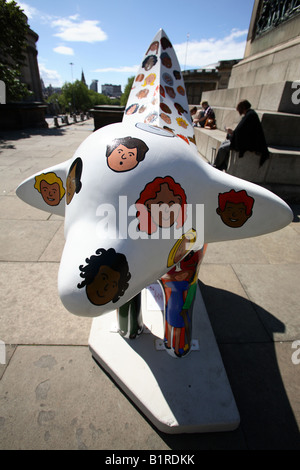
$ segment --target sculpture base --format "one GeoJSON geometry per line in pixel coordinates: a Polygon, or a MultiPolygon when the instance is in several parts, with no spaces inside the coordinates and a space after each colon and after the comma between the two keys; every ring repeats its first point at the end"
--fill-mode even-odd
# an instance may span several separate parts
{"type": "Polygon", "coordinates": [[[163,330],[162,296],[159,284],[153,284],[142,291],[142,304],[145,332],[135,340],[122,338],[115,327],[116,321],[116,310],[93,320],[89,341],[89,346],[93,356],[112,377],[120,387],[146,416],[160,431],[171,434],[229,431],[236,429],[240,423],[239,415],[206,310],[199,287],[195,299],[193,319],[193,340],[198,346],[184,358],[173,358],[162,348],[156,344],[162,344],[163,330]]]}

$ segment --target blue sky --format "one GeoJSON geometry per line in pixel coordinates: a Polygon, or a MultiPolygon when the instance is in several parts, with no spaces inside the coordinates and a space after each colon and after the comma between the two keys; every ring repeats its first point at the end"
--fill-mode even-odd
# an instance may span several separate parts
{"type": "Polygon", "coordinates": [[[17,2],[27,15],[30,27],[40,36],[37,44],[40,73],[46,85],[60,86],[65,82],[80,79],[83,69],[88,86],[94,78],[98,81],[98,91],[101,92],[101,85],[107,83],[121,85],[123,91],[129,77],[135,75],[136,70],[153,38],[159,29],[163,28],[175,48],[182,70],[199,68],[215,63],[220,60],[242,58],[244,54],[246,40],[252,12],[254,0],[181,0],[109,0],[27,0],[17,2]]]}

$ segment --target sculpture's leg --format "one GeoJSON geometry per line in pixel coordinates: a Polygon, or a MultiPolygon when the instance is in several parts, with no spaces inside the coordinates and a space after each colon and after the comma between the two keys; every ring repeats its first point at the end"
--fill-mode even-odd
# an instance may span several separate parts
{"type": "Polygon", "coordinates": [[[165,324],[164,340],[166,349],[173,355],[175,354],[178,357],[185,355],[189,352],[191,345],[191,335],[192,323],[190,313],[188,310],[183,308],[189,286],[188,281],[172,281],[162,278],[161,280],[161,284],[165,294],[165,303],[164,326],[165,324]]]}
{"type": "Polygon", "coordinates": [[[205,245],[202,249],[196,252],[192,251],[170,271],[160,279],[160,283],[164,292],[165,299],[164,322],[164,341],[166,349],[172,356],[183,357],[191,350],[192,332],[192,324],[193,304],[195,296],[200,265],[203,258],[206,246],[205,245]]]}
{"type": "Polygon", "coordinates": [[[140,293],[117,310],[118,330],[121,336],[132,339],[141,334],[143,330],[143,323],[141,307],[141,293],[140,293]]]}

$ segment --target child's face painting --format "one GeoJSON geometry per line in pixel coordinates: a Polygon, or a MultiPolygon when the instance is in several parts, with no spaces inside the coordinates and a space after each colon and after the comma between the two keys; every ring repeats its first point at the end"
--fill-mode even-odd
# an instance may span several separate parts
{"type": "Polygon", "coordinates": [[[100,266],[99,270],[92,283],[86,286],[86,292],[89,299],[94,305],[103,305],[109,302],[114,298],[118,291],[118,285],[120,278],[120,273],[107,266],[100,266]]]}
{"type": "Polygon", "coordinates": [[[172,67],[172,63],[171,58],[167,55],[162,58],[162,62],[165,67],[170,68],[172,67]]]}
{"type": "Polygon", "coordinates": [[[66,195],[66,203],[69,204],[70,204],[75,193],[76,187],[76,164],[73,169],[70,171],[66,181],[66,190],[67,188],[66,195]]]}
{"type": "Polygon", "coordinates": [[[149,56],[145,64],[145,67],[144,67],[146,71],[148,71],[154,66],[156,62],[154,58],[154,57],[149,56]]]}
{"type": "Polygon", "coordinates": [[[121,144],[108,156],[107,162],[110,168],[115,171],[120,172],[126,171],[130,170],[134,168],[138,165],[137,156],[137,148],[130,149],[125,146],[121,144]]]}
{"type": "Polygon", "coordinates": [[[41,195],[46,203],[51,206],[56,206],[59,204],[60,200],[60,188],[58,183],[56,183],[50,184],[43,180],[42,180],[40,184],[41,195]]]}
{"type": "Polygon", "coordinates": [[[175,222],[180,214],[182,201],[180,196],[175,196],[172,190],[170,190],[167,183],[163,183],[160,190],[154,199],[149,199],[145,204],[148,210],[151,214],[152,219],[158,226],[163,227],[171,227],[175,222]]]}
{"type": "Polygon", "coordinates": [[[248,219],[252,215],[252,211],[248,216],[246,213],[246,207],[244,203],[237,203],[227,202],[224,211],[221,211],[218,207],[217,212],[220,216],[223,222],[228,226],[234,228],[238,228],[242,226],[248,219]]]}

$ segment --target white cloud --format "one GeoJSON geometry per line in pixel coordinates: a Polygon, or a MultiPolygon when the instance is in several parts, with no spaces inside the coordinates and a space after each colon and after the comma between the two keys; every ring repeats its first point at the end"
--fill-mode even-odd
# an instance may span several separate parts
{"type": "Polygon", "coordinates": [[[60,87],[62,86],[64,81],[56,70],[52,70],[45,68],[47,67],[43,64],[39,64],[39,67],[40,75],[43,80],[46,87],[50,85],[50,84],[54,87],[60,87]]]}
{"type": "Polygon", "coordinates": [[[92,43],[107,40],[107,34],[100,28],[98,20],[80,20],[80,14],[75,14],[68,17],[60,17],[56,15],[48,15],[31,6],[26,3],[21,2],[17,2],[28,18],[38,17],[40,20],[49,24],[59,31],[53,35],[59,37],[65,41],[74,42],[83,42],[92,43]]]}
{"type": "Polygon", "coordinates": [[[190,41],[188,44],[186,43],[174,45],[175,50],[179,61],[182,66],[199,68],[205,66],[208,64],[215,63],[221,60],[227,60],[243,58],[246,44],[246,37],[248,30],[241,31],[234,28],[229,35],[223,38],[219,39],[212,38],[199,41],[190,41]]]}
{"type": "Polygon", "coordinates": [[[25,3],[21,2],[18,1],[17,3],[19,7],[23,10],[26,16],[30,19],[37,15],[38,14],[38,10],[35,8],[25,3]]]}
{"type": "Polygon", "coordinates": [[[30,20],[34,18],[38,18],[42,23],[48,23],[52,21],[54,17],[48,14],[46,14],[36,8],[31,6],[26,3],[17,1],[17,3],[24,12],[25,14],[28,18],[30,20]]]}
{"type": "Polygon", "coordinates": [[[114,68],[112,67],[104,68],[93,70],[93,72],[102,73],[110,72],[123,73],[136,73],[139,67],[138,65],[133,65],[135,66],[123,66],[114,68]]]}
{"type": "Polygon", "coordinates": [[[108,38],[106,34],[98,25],[100,21],[94,20],[88,20],[78,21],[78,15],[75,15],[68,18],[62,18],[56,19],[52,21],[51,26],[55,28],[58,28],[59,32],[53,35],[61,38],[65,41],[74,42],[85,42],[92,43],[100,41],[104,41],[108,38]]]}
{"type": "Polygon", "coordinates": [[[74,54],[74,50],[72,48],[64,46],[59,46],[55,48],[54,47],[53,51],[59,54],[73,56],[74,54]]]}

